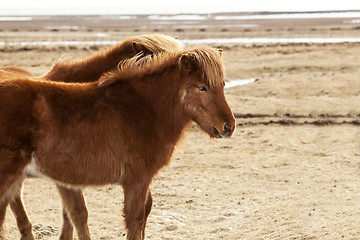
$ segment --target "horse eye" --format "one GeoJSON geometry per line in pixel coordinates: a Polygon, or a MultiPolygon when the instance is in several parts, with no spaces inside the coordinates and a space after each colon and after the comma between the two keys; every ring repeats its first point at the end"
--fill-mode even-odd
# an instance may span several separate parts
{"type": "Polygon", "coordinates": [[[200,91],[207,92],[207,88],[204,86],[200,86],[199,89],[200,91]]]}

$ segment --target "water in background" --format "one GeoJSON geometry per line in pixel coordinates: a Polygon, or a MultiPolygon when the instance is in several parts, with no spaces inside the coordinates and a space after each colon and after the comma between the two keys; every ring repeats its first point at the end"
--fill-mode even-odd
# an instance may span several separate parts
{"type": "MultiPolygon", "coordinates": [[[[219,16],[211,14],[188,14],[166,15],[161,15],[157,14],[153,15],[146,15],[147,19],[155,21],[200,21],[212,19],[217,20],[246,20],[269,19],[297,19],[334,18],[360,18],[360,11],[350,11],[348,12],[320,12],[288,13],[276,14],[268,13],[264,14],[248,15],[227,15],[219,16]]],[[[28,16],[25,17],[21,16],[0,16],[0,21],[30,21],[34,19],[28,16]]],[[[116,17],[122,20],[127,20],[131,19],[135,20],[139,18],[143,18],[143,16],[135,15],[121,15],[116,17]]]]}
{"type": "MultiPolygon", "coordinates": [[[[346,12],[322,12],[290,13],[276,14],[272,13],[256,14],[225,14],[187,14],[165,15],[152,14],[150,15],[131,15],[109,16],[102,17],[116,19],[123,21],[134,21],[139,20],[148,22],[148,24],[156,26],[169,26],[174,26],[178,28],[193,28],[206,29],[209,25],[209,19],[224,28],[228,27],[249,28],[255,28],[260,26],[250,22],[250,20],[266,19],[329,19],[333,18],[342,19],[341,21],[346,24],[356,24],[360,23],[360,11],[350,11],[346,12]],[[249,23],[246,23],[248,19],[249,23]]],[[[226,44],[230,43],[237,44],[272,43],[332,43],[355,42],[360,42],[360,38],[298,38],[218,38],[196,39],[183,39],[182,41],[187,44],[226,44]]],[[[0,36],[0,47],[7,46],[43,46],[62,45],[66,46],[73,45],[109,45],[116,44],[118,41],[106,41],[102,40],[84,41],[38,41],[26,42],[3,41],[0,36]]],[[[36,16],[0,16],[0,22],[18,22],[37,21],[36,16]]],[[[45,29],[66,30],[77,30],[81,28],[80,26],[46,26],[45,29]]],[[[96,37],[107,37],[106,33],[97,33],[96,37]]]]}
{"type": "MultiPolygon", "coordinates": [[[[227,44],[231,43],[236,44],[236,43],[243,44],[266,43],[274,44],[279,43],[341,43],[350,42],[354,43],[356,42],[360,42],[360,38],[221,38],[217,39],[185,39],[180,41],[186,44],[227,44]]],[[[56,45],[65,46],[88,46],[92,45],[96,46],[105,45],[113,45],[118,43],[118,41],[44,41],[22,42],[10,42],[0,41],[0,47],[11,46],[58,46],[56,45]]]]}

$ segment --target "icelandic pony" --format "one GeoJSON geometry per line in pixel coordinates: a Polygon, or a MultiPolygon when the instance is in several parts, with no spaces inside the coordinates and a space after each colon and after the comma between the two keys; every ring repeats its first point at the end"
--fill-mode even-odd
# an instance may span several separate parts
{"type": "Polygon", "coordinates": [[[5,197],[12,185],[21,180],[25,168],[30,162],[35,172],[48,177],[57,182],[75,187],[120,183],[124,190],[124,213],[128,240],[144,239],[146,218],[152,202],[147,201],[150,184],[154,176],[161,168],[169,163],[175,146],[181,137],[186,126],[194,120],[206,133],[215,138],[230,137],[235,129],[235,119],[224,97],[224,71],[220,52],[212,48],[197,48],[181,51],[166,52],[140,59],[136,57],[121,64],[120,69],[104,75],[95,83],[78,84],[43,81],[33,81],[26,78],[0,82],[0,152],[0,199],[5,197]]]}
{"type": "MultiPolygon", "coordinates": [[[[76,82],[94,82],[103,74],[115,68],[123,60],[138,55],[142,57],[150,54],[154,54],[175,49],[182,49],[183,45],[177,40],[171,37],[160,34],[150,34],[131,37],[118,44],[106,51],[80,61],[66,61],[55,64],[51,71],[44,75],[41,79],[46,80],[76,82]]],[[[81,239],[90,239],[90,235],[87,224],[87,211],[83,195],[81,189],[68,188],[64,186],[56,184],[63,202],[63,224],[60,239],[72,239],[73,233],[73,222],[81,239]]],[[[21,240],[30,240],[34,239],[32,232],[32,225],[28,218],[21,199],[21,182],[19,182],[19,186],[15,187],[7,201],[3,201],[0,205],[0,227],[3,225],[6,209],[9,200],[11,208],[16,218],[21,235],[21,240]]],[[[27,71],[19,68],[9,67],[0,67],[0,79],[5,80],[22,77],[33,77],[33,75],[27,71]]],[[[0,229],[0,238],[3,237],[4,230],[0,229]]],[[[151,203],[151,195],[149,191],[148,203],[151,203]]]]}

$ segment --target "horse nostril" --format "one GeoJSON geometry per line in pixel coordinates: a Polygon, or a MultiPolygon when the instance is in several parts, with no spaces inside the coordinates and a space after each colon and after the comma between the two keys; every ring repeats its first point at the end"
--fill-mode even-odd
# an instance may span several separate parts
{"type": "Polygon", "coordinates": [[[228,123],[225,123],[224,126],[224,132],[225,132],[229,131],[229,128],[228,123]]]}

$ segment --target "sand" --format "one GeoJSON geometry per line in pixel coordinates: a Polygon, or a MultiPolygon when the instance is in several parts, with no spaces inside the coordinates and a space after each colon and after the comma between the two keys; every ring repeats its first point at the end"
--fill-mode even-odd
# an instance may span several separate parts
{"type": "MultiPolygon", "coordinates": [[[[187,130],[184,138],[177,148],[170,165],[162,170],[155,178],[151,187],[154,200],[153,208],[148,220],[145,239],[360,239],[360,100],[360,43],[341,43],[337,44],[219,44],[213,46],[223,48],[227,75],[225,80],[258,78],[254,83],[225,90],[226,96],[237,118],[237,128],[232,138],[213,140],[195,126],[187,130]]],[[[95,188],[86,188],[85,193],[89,214],[89,226],[93,239],[125,239],[125,231],[122,217],[123,195],[121,186],[109,186],[95,188]]],[[[37,239],[57,239],[61,228],[61,202],[53,183],[39,179],[27,179],[24,184],[23,197],[37,239]]],[[[105,48],[105,46],[92,46],[56,47],[7,47],[0,51],[0,64],[22,67],[38,75],[45,74],[58,59],[72,56],[85,57],[105,48]]],[[[302,22],[298,20],[294,22],[266,22],[266,27],[244,31],[225,32],[225,37],[273,36],[285,36],[347,37],[360,35],[356,25],[347,25],[332,21],[302,22]]],[[[4,36],[25,40],[54,38],[73,39],[86,38],[87,31],[30,31],[19,27],[19,31],[3,30],[4,36]]],[[[207,31],[163,31],[181,39],[215,37],[220,36],[223,32],[211,29],[207,31]]],[[[9,209],[6,219],[10,239],[20,239],[13,215],[9,209]]],[[[143,32],[125,31],[107,31],[115,39],[143,32]]]]}

